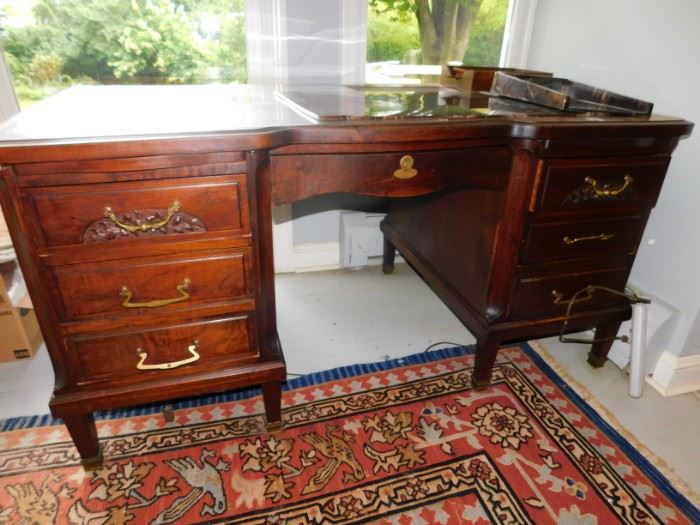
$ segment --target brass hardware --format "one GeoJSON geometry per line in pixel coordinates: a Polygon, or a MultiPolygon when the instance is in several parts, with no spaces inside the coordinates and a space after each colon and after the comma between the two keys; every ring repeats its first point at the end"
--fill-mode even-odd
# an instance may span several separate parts
{"type": "Polygon", "coordinates": [[[564,294],[560,293],[555,289],[551,290],[551,294],[554,298],[553,304],[560,305],[578,304],[589,301],[593,299],[593,288],[590,286],[588,286],[584,289],[586,294],[580,297],[575,297],[571,299],[564,299],[564,294]]]}
{"type": "Polygon", "coordinates": [[[192,356],[182,360],[166,363],[148,365],[144,363],[148,357],[147,352],[142,350],[140,347],[135,350],[140,359],[136,367],[140,370],[164,370],[171,369],[195,362],[200,359],[200,355],[197,351],[199,348],[199,342],[195,340],[192,344],[188,346],[188,350],[192,356]]]}
{"type": "Polygon", "coordinates": [[[568,236],[563,237],[562,241],[567,245],[572,245],[579,242],[591,240],[599,240],[606,241],[610,239],[615,237],[615,234],[610,234],[602,233],[598,235],[580,237],[576,237],[572,238],[568,236]]]}
{"type": "Polygon", "coordinates": [[[191,297],[188,291],[191,280],[186,277],[176,288],[181,295],[175,298],[155,300],[141,303],[131,302],[131,299],[134,293],[126,286],[122,286],[119,293],[120,297],[124,298],[122,305],[127,308],[156,308],[188,300],[191,297]]]}
{"type": "Polygon", "coordinates": [[[404,155],[400,160],[400,169],[394,170],[393,176],[397,178],[402,180],[409,179],[414,177],[418,174],[417,170],[413,168],[414,160],[410,155],[404,155]]]}
{"type": "Polygon", "coordinates": [[[280,421],[272,422],[266,422],[265,425],[265,429],[268,434],[274,434],[279,432],[284,429],[284,425],[283,423],[280,419],[280,421]]]}
{"type": "Polygon", "coordinates": [[[592,177],[588,176],[583,180],[591,186],[595,194],[600,197],[610,197],[617,196],[630,186],[634,180],[629,174],[624,176],[624,183],[620,186],[616,188],[611,188],[607,186],[600,187],[598,181],[592,177]]]}
{"type": "Polygon", "coordinates": [[[112,221],[121,228],[131,233],[138,232],[145,232],[151,230],[156,230],[166,225],[170,220],[174,214],[180,210],[181,206],[180,202],[176,200],[168,207],[166,217],[159,221],[140,224],[128,224],[120,222],[117,218],[111,207],[105,207],[103,211],[104,217],[112,221]]]}

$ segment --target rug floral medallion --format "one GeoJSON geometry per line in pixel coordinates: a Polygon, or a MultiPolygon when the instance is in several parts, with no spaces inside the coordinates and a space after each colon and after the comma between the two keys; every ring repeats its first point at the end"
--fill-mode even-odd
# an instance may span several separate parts
{"type": "Polygon", "coordinates": [[[330,381],[327,374],[303,379],[284,393],[284,430],[265,434],[260,396],[176,410],[175,422],[168,423],[157,413],[105,419],[97,423],[106,462],[100,471],[85,472],[62,424],[7,430],[0,434],[0,524],[71,524],[90,525],[195,523],[272,524],[563,524],[698,524],[699,510],[680,494],[646,460],[595,415],[528,346],[501,349],[490,390],[475,393],[467,387],[474,356],[465,349],[412,356],[399,363],[360,370],[343,369],[330,381]]]}

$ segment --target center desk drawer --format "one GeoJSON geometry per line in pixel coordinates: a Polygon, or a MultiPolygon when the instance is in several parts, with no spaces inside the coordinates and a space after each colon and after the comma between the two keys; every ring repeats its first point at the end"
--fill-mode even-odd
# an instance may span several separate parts
{"type": "Polygon", "coordinates": [[[626,206],[648,208],[653,207],[660,191],[669,162],[669,158],[638,161],[626,159],[619,160],[581,159],[554,159],[541,162],[539,176],[539,186],[534,209],[545,210],[559,210],[589,208],[600,208],[626,206]]]}
{"type": "Polygon", "coordinates": [[[272,155],[271,160],[273,184],[273,204],[282,204],[324,193],[347,192],[378,196],[397,197],[417,196],[448,188],[468,186],[492,189],[502,189],[506,186],[511,158],[511,151],[508,147],[491,146],[446,150],[424,151],[408,151],[389,153],[329,153],[310,155],[272,155]]]}
{"type": "Polygon", "coordinates": [[[255,334],[253,318],[243,314],[222,318],[115,334],[73,337],[68,340],[70,370],[78,384],[108,379],[147,380],[155,375],[172,375],[194,373],[217,369],[225,363],[240,361],[254,361],[257,357],[255,341],[251,334],[255,334]]]}
{"type": "Polygon", "coordinates": [[[115,183],[57,187],[28,190],[28,195],[37,215],[39,224],[39,237],[48,246],[84,244],[114,241],[126,241],[146,237],[220,231],[229,231],[235,234],[248,234],[249,224],[245,175],[232,174],[226,175],[169,180],[115,183]]]}
{"type": "Polygon", "coordinates": [[[250,249],[244,248],[173,255],[64,266],[55,268],[54,277],[61,303],[57,305],[64,321],[84,316],[138,312],[144,309],[167,310],[207,302],[229,300],[252,294],[252,265],[250,249]]]}

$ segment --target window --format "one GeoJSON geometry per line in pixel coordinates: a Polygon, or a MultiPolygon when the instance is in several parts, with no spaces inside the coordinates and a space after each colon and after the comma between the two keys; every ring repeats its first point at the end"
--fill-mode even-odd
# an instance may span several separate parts
{"type": "Polygon", "coordinates": [[[246,60],[245,0],[0,0],[0,20],[5,57],[13,77],[16,94],[22,109],[71,84],[122,84],[246,82],[247,76],[246,60]]]}
{"type": "Polygon", "coordinates": [[[501,66],[501,56],[510,4],[509,0],[466,0],[462,2],[448,2],[444,0],[436,0],[419,4],[414,0],[369,0],[367,43],[367,81],[371,83],[391,82],[411,74],[440,74],[440,65],[450,62],[456,62],[478,66],[501,66]]]}

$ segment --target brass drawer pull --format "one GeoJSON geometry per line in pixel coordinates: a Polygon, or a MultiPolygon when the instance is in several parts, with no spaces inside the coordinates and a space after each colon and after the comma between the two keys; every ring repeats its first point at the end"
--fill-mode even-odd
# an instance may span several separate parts
{"type": "Polygon", "coordinates": [[[600,186],[597,180],[592,177],[588,176],[583,181],[591,186],[595,194],[599,197],[610,197],[617,196],[630,186],[634,180],[629,174],[624,176],[624,183],[620,186],[616,188],[611,188],[606,185],[600,186]]]}
{"type": "Polygon", "coordinates": [[[400,169],[398,169],[393,172],[393,176],[399,179],[406,180],[414,177],[418,174],[417,170],[413,168],[414,161],[413,157],[409,155],[404,155],[400,160],[400,169]]]}
{"type": "Polygon", "coordinates": [[[136,367],[140,370],[162,370],[171,369],[195,362],[200,359],[200,355],[197,351],[199,348],[199,342],[195,340],[192,344],[188,346],[188,350],[192,356],[182,360],[166,363],[146,365],[145,362],[149,355],[139,347],[136,352],[140,359],[136,367]]]}
{"type": "Polygon", "coordinates": [[[560,293],[555,289],[551,290],[551,294],[554,298],[553,304],[558,305],[562,305],[577,304],[589,301],[593,299],[593,288],[589,286],[585,288],[585,295],[578,297],[579,293],[584,291],[583,289],[570,299],[564,299],[564,294],[560,293]]]}
{"type": "Polygon", "coordinates": [[[563,237],[562,241],[567,245],[571,245],[575,244],[579,242],[591,240],[599,240],[606,241],[615,237],[615,234],[610,234],[602,233],[598,235],[580,237],[576,237],[572,238],[568,236],[563,237]]]}
{"type": "Polygon", "coordinates": [[[166,217],[160,221],[148,222],[140,224],[127,224],[119,221],[116,215],[110,206],[104,208],[103,213],[104,217],[112,221],[121,228],[131,233],[138,232],[145,232],[151,230],[156,230],[163,227],[168,223],[175,213],[179,211],[181,207],[180,202],[176,200],[168,207],[166,217]]]}
{"type": "Polygon", "coordinates": [[[121,306],[128,308],[156,308],[188,300],[191,296],[187,291],[191,283],[190,279],[186,278],[176,287],[181,296],[175,298],[155,300],[141,303],[131,302],[131,300],[133,293],[128,287],[122,286],[119,293],[120,297],[125,299],[121,306]]]}

